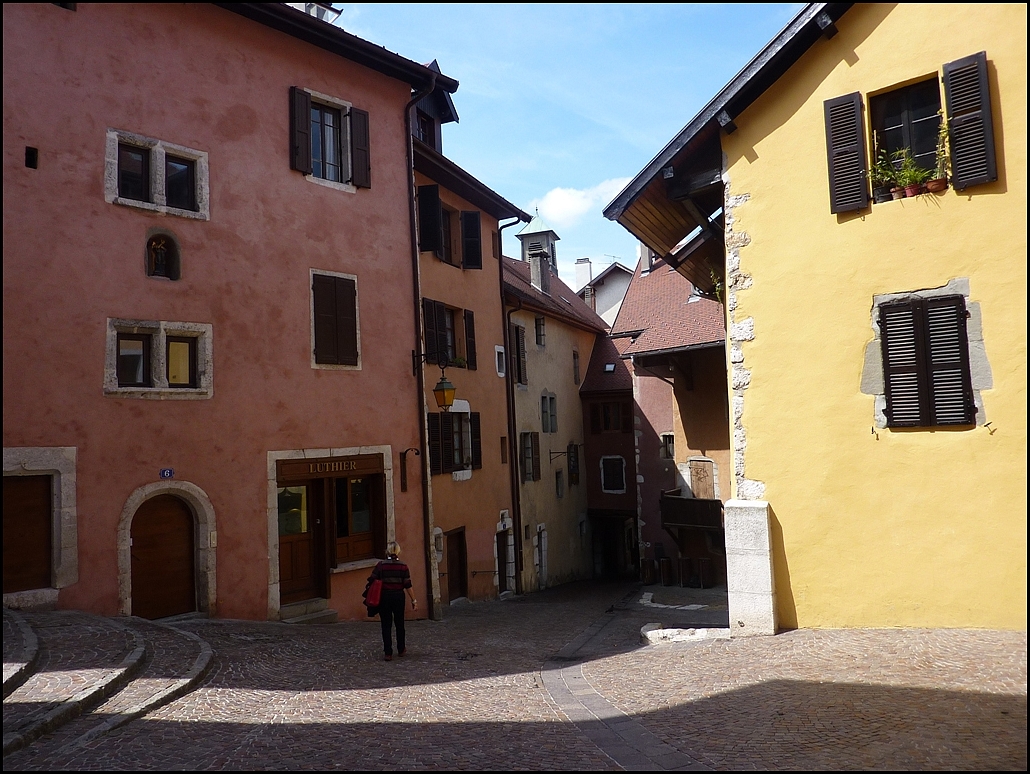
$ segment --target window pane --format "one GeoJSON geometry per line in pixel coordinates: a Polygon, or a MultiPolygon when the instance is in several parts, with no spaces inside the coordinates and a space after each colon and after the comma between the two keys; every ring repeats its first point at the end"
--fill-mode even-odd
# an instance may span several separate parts
{"type": "Polygon", "coordinates": [[[318,177],[323,177],[322,125],[322,113],[320,108],[313,106],[311,112],[311,141],[312,171],[313,176],[318,177]]]}
{"type": "Polygon", "coordinates": [[[338,182],[340,181],[340,163],[339,148],[340,138],[338,120],[334,114],[335,111],[326,110],[324,113],[325,133],[324,146],[326,179],[338,182]]]}
{"type": "Polygon", "coordinates": [[[349,506],[350,502],[350,497],[348,489],[348,480],[340,478],[335,480],[336,533],[338,538],[348,537],[350,533],[349,506]]]}
{"type": "Polygon", "coordinates": [[[369,479],[352,479],[350,483],[351,495],[351,519],[353,534],[368,533],[372,531],[371,522],[371,512],[369,492],[369,479]]]}
{"type": "Polygon", "coordinates": [[[455,338],[455,319],[453,310],[447,309],[445,313],[446,353],[447,360],[452,360],[456,357],[455,338]]]}
{"type": "Polygon", "coordinates": [[[309,532],[307,485],[283,487],[277,489],[278,501],[278,514],[279,536],[302,534],[309,532]]]}
{"type": "Polygon", "coordinates": [[[192,382],[192,350],[191,341],[169,340],[167,347],[167,374],[169,386],[190,386],[192,382]]]}
{"type": "Polygon", "coordinates": [[[189,210],[196,210],[195,193],[195,161],[166,156],[166,202],[168,206],[189,210]]]}
{"type": "Polygon", "coordinates": [[[118,173],[119,197],[141,201],[149,201],[149,150],[121,144],[119,148],[118,163],[118,173]]]}
{"type": "Polygon", "coordinates": [[[146,355],[147,337],[125,338],[118,336],[117,378],[119,386],[141,386],[146,384],[146,355]]]}
{"type": "Polygon", "coordinates": [[[622,458],[607,458],[602,461],[602,469],[603,481],[602,488],[607,491],[617,491],[625,489],[624,472],[624,464],[622,458]]]}

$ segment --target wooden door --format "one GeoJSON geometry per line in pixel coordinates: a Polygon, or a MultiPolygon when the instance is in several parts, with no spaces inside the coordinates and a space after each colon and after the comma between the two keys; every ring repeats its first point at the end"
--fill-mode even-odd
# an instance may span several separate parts
{"type": "Polygon", "coordinates": [[[311,599],[320,596],[317,568],[319,564],[316,560],[316,509],[313,505],[314,482],[307,482],[278,488],[279,525],[280,602],[286,604],[311,599]]]}
{"type": "Polygon", "coordinates": [[[689,467],[691,482],[691,489],[695,498],[702,499],[716,499],[714,480],[714,462],[707,460],[689,460],[689,467]]]}
{"type": "Polygon", "coordinates": [[[130,532],[131,580],[131,610],[134,615],[152,620],[196,611],[194,532],[194,517],[186,503],[173,495],[162,495],[143,502],[133,518],[130,532]]]}
{"type": "Polygon", "coordinates": [[[498,593],[504,593],[507,589],[507,574],[508,536],[507,532],[498,532],[496,536],[497,567],[498,573],[498,593]]]}
{"type": "Polygon", "coordinates": [[[462,597],[467,597],[467,579],[466,546],[464,529],[446,534],[448,594],[449,601],[462,597]]]}
{"type": "Polygon", "coordinates": [[[51,587],[52,513],[52,480],[49,475],[36,476],[3,476],[3,593],[7,593],[51,587]]]}

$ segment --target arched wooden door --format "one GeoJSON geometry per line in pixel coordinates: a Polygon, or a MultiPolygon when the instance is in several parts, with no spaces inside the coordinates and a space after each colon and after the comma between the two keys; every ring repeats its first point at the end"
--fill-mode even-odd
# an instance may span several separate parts
{"type": "Polygon", "coordinates": [[[130,535],[132,614],[149,619],[156,619],[196,611],[194,532],[194,517],[186,503],[173,495],[160,495],[144,502],[133,517],[130,535]]]}

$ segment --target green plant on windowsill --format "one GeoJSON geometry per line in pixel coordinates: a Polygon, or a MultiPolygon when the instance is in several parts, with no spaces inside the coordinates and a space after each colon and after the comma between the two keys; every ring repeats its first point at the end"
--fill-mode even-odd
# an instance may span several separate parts
{"type": "Polygon", "coordinates": [[[938,112],[940,119],[936,150],[936,167],[926,185],[927,191],[935,193],[946,190],[948,186],[948,172],[950,163],[949,139],[947,122],[942,110],[938,112]]]}
{"type": "Polygon", "coordinates": [[[879,204],[891,199],[891,190],[897,186],[897,171],[886,150],[881,148],[877,153],[871,169],[870,176],[873,189],[874,201],[879,204]]]}
{"type": "Polygon", "coordinates": [[[897,164],[897,185],[905,189],[905,197],[917,196],[921,191],[922,185],[930,178],[932,173],[918,164],[908,148],[903,148],[893,154],[892,158],[897,164]]]}
{"type": "Polygon", "coordinates": [[[451,366],[461,368],[467,368],[467,362],[465,358],[458,356],[460,357],[455,357],[448,360],[448,365],[451,366]]]}

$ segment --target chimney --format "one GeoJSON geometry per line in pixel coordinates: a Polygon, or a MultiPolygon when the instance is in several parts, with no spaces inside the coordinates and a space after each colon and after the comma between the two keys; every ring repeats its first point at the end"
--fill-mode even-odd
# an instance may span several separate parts
{"type": "Polygon", "coordinates": [[[581,290],[592,280],[592,265],[591,261],[588,257],[584,257],[577,260],[575,264],[575,270],[576,272],[575,279],[577,287],[581,290]]]}
{"type": "Polygon", "coordinates": [[[533,287],[549,295],[549,281],[550,275],[549,258],[546,252],[539,250],[529,253],[529,261],[531,269],[531,283],[533,287]]]}

